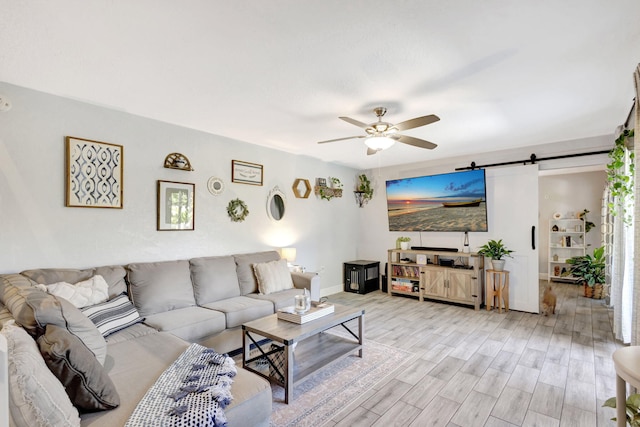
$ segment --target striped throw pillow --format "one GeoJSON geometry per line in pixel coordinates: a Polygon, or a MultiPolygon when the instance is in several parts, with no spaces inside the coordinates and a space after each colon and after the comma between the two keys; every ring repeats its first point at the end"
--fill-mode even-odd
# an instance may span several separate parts
{"type": "Polygon", "coordinates": [[[138,312],[129,299],[126,294],[122,294],[108,301],[80,309],[96,326],[100,333],[105,337],[115,332],[135,324],[143,321],[138,312]]]}

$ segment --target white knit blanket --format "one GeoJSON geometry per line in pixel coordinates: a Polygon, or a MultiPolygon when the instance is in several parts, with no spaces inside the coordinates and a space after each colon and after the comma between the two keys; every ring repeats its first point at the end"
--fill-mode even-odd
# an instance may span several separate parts
{"type": "Polygon", "coordinates": [[[226,418],[223,409],[233,400],[230,391],[232,379],[237,372],[233,359],[197,344],[191,344],[177,360],[161,375],[153,386],[146,393],[127,422],[126,427],[170,426],[183,427],[221,427],[226,426],[226,418]]]}

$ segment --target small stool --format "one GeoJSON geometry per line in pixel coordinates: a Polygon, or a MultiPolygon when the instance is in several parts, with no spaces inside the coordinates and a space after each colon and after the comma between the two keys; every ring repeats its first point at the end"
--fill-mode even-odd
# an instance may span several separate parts
{"type": "Polygon", "coordinates": [[[634,387],[640,388],[640,346],[622,347],[615,351],[612,356],[616,373],[616,407],[617,427],[623,427],[627,425],[626,420],[626,382],[634,387]]]}
{"type": "Polygon", "coordinates": [[[499,271],[491,269],[486,271],[486,282],[485,303],[488,312],[493,307],[497,307],[499,312],[502,313],[502,306],[504,305],[506,313],[509,311],[509,271],[499,271]],[[494,305],[494,299],[497,299],[497,303],[494,305]]]}

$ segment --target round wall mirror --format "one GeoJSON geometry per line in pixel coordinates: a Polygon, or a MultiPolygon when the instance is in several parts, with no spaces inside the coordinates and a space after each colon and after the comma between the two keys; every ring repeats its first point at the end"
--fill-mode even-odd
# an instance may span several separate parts
{"type": "Polygon", "coordinates": [[[266,207],[268,216],[273,220],[278,221],[284,217],[286,208],[286,198],[284,193],[276,185],[269,194],[266,207]]]}

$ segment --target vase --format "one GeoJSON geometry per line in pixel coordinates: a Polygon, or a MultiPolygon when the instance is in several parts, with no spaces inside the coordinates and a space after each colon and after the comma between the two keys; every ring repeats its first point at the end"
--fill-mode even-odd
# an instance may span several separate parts
{"type": "Polygon", "coordinates": [[[492,259],[491,262],[493,270],[498,271],[502,271],[504,270],[505,260],[499,259],[501,260],[498,260],[492,259]]]}
{"type": "Polygon", "coordinates": [[[408,250],[409,248],[409,242],[400,242],[400,249],[403,250],[408,250]]]}

